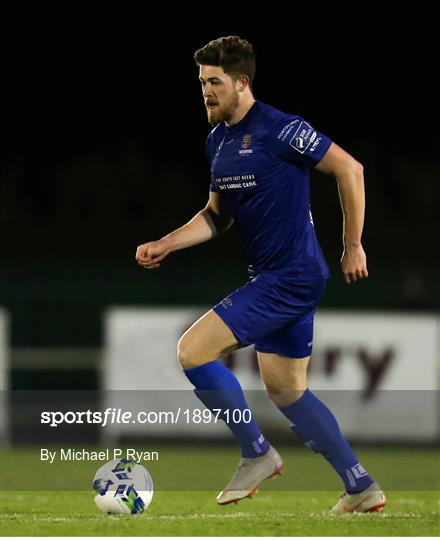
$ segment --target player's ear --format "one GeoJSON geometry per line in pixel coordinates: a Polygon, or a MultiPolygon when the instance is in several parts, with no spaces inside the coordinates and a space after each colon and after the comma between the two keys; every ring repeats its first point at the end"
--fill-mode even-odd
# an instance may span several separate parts
{"type": "Polygon", "coordinates": [[[241,75],[238,77],[238,81],[239,91],[243,91],[249,84],[249,77],[246,75],[241,75]]]}

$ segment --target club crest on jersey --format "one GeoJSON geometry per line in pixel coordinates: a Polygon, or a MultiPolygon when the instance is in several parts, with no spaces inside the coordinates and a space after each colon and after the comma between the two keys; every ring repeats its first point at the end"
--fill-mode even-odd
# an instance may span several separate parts
{"type": "Polygon", "coordinates": [[[246,134],[248,135],[244,135],[242,141],[241,146],[241,150],[239,150],[239,154],[242,155],[248,155],[253,153],[253,150],[249,148],[251,143],[251,134],[246,134]]]}
{"type": "Polygon", "coordinates": [[[249,148],[251,141],[251,136],[249,133],[248,135],[244,135],[242,140],[241,147],[241,148],[245,149],[249,148]]]}

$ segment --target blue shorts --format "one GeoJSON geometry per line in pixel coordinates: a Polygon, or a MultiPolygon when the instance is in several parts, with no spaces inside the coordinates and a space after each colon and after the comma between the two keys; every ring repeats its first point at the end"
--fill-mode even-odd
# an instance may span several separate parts
{"type": "Polygon", "coordinates": [[[316,307],[324,292],[327,279],[322,279],[300,283],[291,279],[268,273],[261,273],[242,287],[238,289],[214,306],[214,310],[231,330],[243,347],[254,343],[257,351],[277,354],[295,358],[301,358],[309,356],[312,352],[313,330],[313,320],[316,307]]]}

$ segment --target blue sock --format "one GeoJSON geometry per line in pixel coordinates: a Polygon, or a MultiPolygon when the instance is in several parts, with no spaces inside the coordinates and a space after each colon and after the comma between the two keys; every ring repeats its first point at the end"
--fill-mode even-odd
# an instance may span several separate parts
{"type": "Polygon", "coordinates": [[[292,422],[291,429],[310,449],[317,453],[321,453],[342,478],[347,492],[352,493],[361,492],[369,487],[374,482],[359,462],[357,457],[342,434],[335,417],[325,404],[316,397],[308,388],[299,400],[288,406],[280,407],[281,412],[292,422]]]}
{"type": "Polygon", "coordinates": [[[251,458],[263,455],[269,450],[269,446],[256,422],[252,417],[249,423],[249,413],[243,412],[249,409],[239,382],[232,372],[218,361],[213,361],[194,368],[184,370],[185,375],[195,387],[195,395],[211,410],[221,408],[222,412],[219,417],[223,419],[235,436],[241,447],[243,457],[251,458]],[[239,412],[233,413],[234,409],[239,412]]]}

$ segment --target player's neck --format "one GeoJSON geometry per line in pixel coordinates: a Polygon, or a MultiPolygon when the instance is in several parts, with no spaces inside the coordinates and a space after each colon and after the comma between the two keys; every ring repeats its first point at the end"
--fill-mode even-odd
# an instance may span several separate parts
{"type": "Polygon", "coordinates": [[[251,94],[243,100],[238,106],[233,116],[229,122],[226,122],[227,127],[232,126],[240,122],[244,118],[256,101],[252,94],[251,94]]]}

